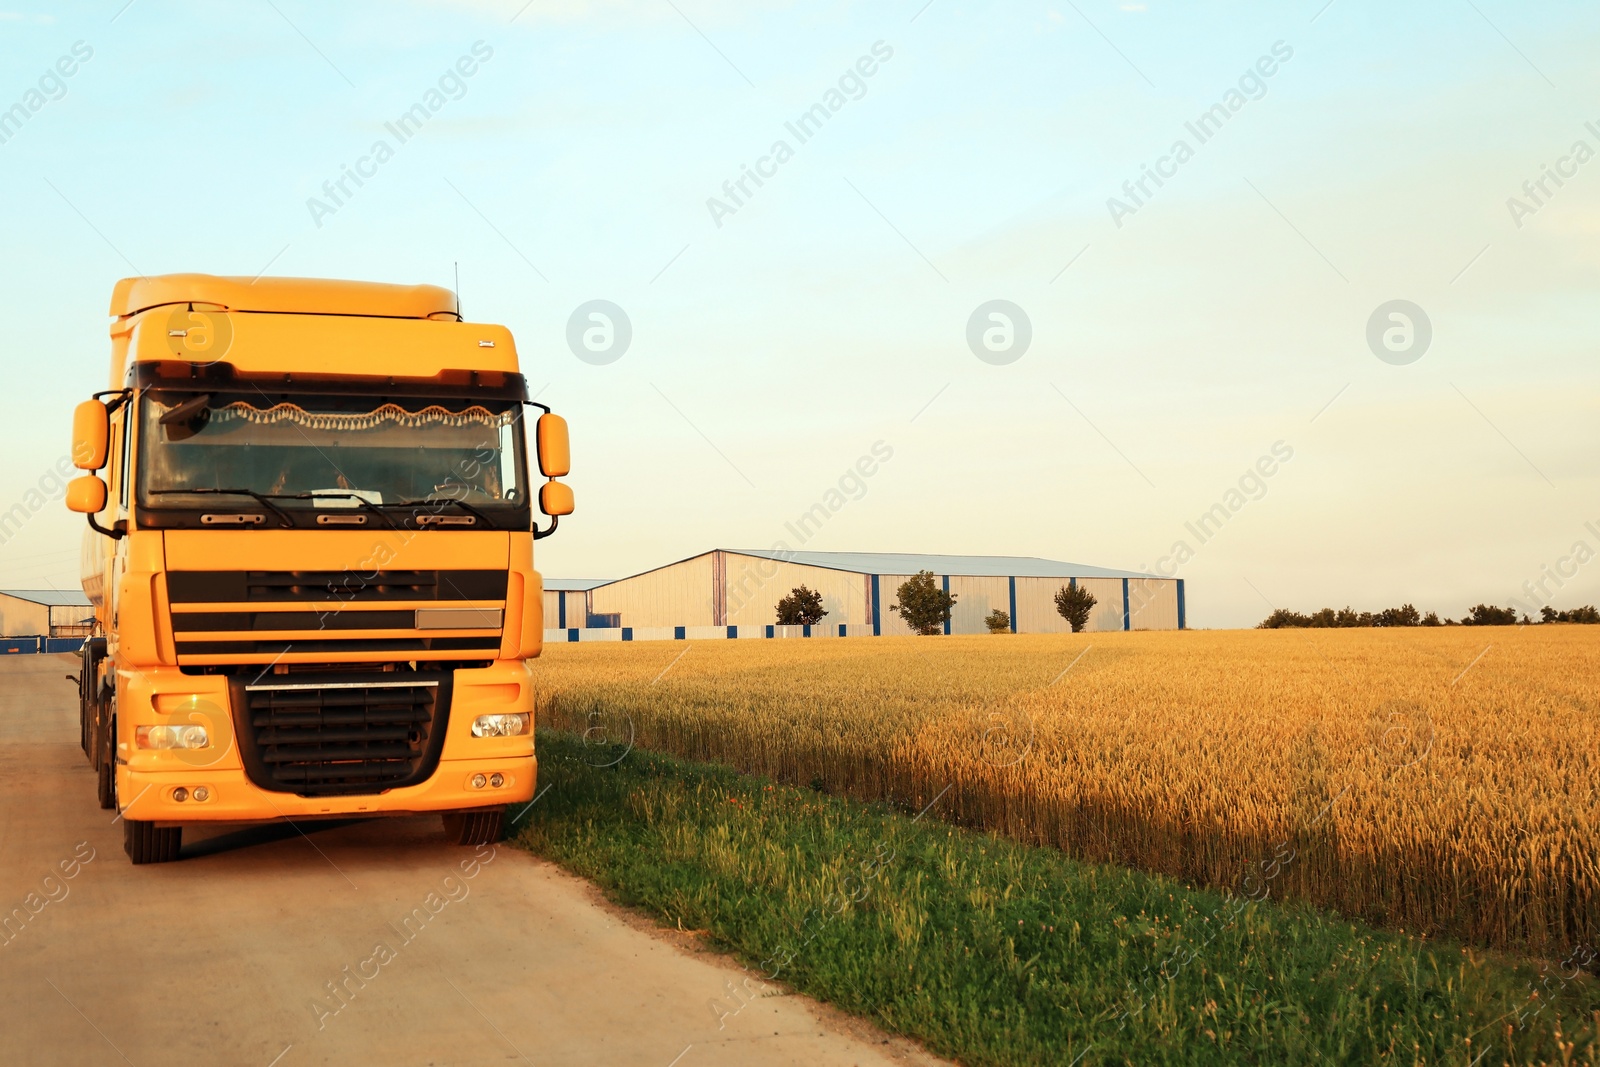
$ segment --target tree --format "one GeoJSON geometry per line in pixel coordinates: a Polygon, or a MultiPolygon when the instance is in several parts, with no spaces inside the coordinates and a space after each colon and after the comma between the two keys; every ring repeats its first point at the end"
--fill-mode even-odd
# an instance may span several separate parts
{"type": "Polygon", "coordinates": [[[1406,626],[1421,626],[1421,615],[1413,605],[1407,603],[1398,608],[1385,609],[1377,615],[1374,621],[1374,625],[1383,627],[1406,626]]]}
{"type": "Polygon", "coordinates": [[[1289,628],[1354,628],[1410,626],[1437,626],[1443,624],[1436,613],[1431,612],[1425,617],[1410,603],[1394,608],[1389,608],[1377,613],[1356,611],[1348,606],[1342,609],[1324,608],[1308,615],[1288,609],[1276,609],[1256,627],[1266,629],[1289,628]]]}
{"type": "Polygon", "coordinates": [[[1008,612],[996,609],[985,618],[985,624],[991,634],[1009,633],[1011,629],[1011,619],[1008,612]]]}
{"type": "Polygon", "coordinates": [[[1549,605],[1541,608],[1542,623],[1559,623],[1600,624],[1600,611],[1591,605],[1569,610],[1558,611],[1549,605]]]}
{"type": "Polygon", "coordinates": [[[1461,620],[1462,625],[1515,625],[1519,620],[1514,608],[1501,608],[1484,604],[1480,604],[1471,608],[1468,615],[1461,620]]]}
{"type": "Polygon", "coordinates": [[[818,624],[828,613],[823,607],[821,593],[802,585],[795,588],[778,602],[776,608],[778,624],[787,626],[798,625],[810,626],[818,624]]]}
{"type": "Polygon", "coordinates": [[[1060,589],[1054,598],[1059,613],[1069,622],[1073,633],[1081,632],[1087,623],[1091,611],[1097,603],[1097,599],[1085,589],[1077,586],[1070,585],[1060,589]]]}
{"type": "Polygon", "coordinates": [[[931,571],[923,570],[901,584],[897,591],[898,603],[891,605],[891,609],[899,614],[913,631],[924,636],[940,634],[950,618],[956,598],[940,587],[931,571]]]}

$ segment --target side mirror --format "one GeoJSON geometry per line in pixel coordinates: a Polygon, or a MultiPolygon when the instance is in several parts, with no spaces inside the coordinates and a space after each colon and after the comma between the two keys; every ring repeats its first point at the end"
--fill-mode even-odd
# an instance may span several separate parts
{"type": "MultiPolygon", "coordinates": [[[[104,510],[107,502],[107,484],[97,476],[91,474],[77,477],[68,484],[65,499],[67,507],[73,512],[94,515],[104,510]]],[[[98,407],[98,402],[90,401],[98,407]]]]}
{"type": "Polygon", "coordinates": [[[551,480],[541,486],[539,495],[540,509],[546,516],[557,517],[571,515],[574,510],[574,496],[571,487],[563,483],[551,480]]]}
{"type": "MultiPolygon", "coordinates": [[[[563,417],[547,412],[539,417],[536,424],[536,444],[540,471],[545,477],[556,478],[563,477],[570,473],[570,447],[567,422],[563,417]]],[[[547,509],[545,514],[557,514],[547,509]]],[[[570,502],[570,490],[567,496],[570,502]]]]}
{"type": "Polygon", "coordinates": [[[80,470],[95,471],[102,469],[106,464],[109,434],[109,413],[104,404],[97,400],[90,399],[78,404],[74,413],[72,459],[75,466],[80,470]]]}

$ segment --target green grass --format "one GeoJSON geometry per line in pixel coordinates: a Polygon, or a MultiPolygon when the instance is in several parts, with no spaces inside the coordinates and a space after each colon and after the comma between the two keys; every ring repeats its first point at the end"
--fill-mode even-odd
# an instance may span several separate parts
{"type": "Polygon", "coordinates": [[[1250,902],[1125,869],[1080,863],[1053,849],[1032,847],[874,805],[868,806],[637,750],[612,767],[593,766],[618,758],[567,735],[540,732],[541,787],[551,787],[517,824],[514,841],[599,884],[615,899],[707,936],[752,969],[970,1064],[1171,1064],[1515,1064],[1600,1062],[1600,989],[1587,976],[1507,962],[1452,943],[1418,941],[1297,906],[1250,902]]]}

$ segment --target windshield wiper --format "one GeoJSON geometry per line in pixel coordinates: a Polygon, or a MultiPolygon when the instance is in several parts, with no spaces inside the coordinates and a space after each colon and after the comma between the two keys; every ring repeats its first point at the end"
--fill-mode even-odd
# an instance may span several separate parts
{"type": "Polygon", "coordinates": [[[399,502],[393,506],[410,507],[419,507],[432,504],[452,504],[459,507],[476,518],[485,525],[492,528],[493,524],[489,516],[480,510],[458,499],[449,497],[435,497],[399,502]]]}
{"type": "Polygon", "coordinates": [[[203,494],[242,495],[250,497],[277,515],[283,528],[293,528],[295,524],[292,517],[289,513],[272,502],[271,496],[246,488],[224,488],[198,487],[197,488],[153,490],[148,494],[153,496],[195,494],[203,494]]]}

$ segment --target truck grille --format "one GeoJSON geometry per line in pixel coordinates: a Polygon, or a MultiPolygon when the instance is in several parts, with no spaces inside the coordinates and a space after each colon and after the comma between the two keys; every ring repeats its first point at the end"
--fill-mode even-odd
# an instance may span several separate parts
{"type": "Polygon", "coordinates": [[[239,702],[241,754],[252,781],[263,789],[309,796],[377,793],[425,780],[437,766],[448,721],[449,675],[424,676],[420,674],[391,680],[285,676],[285,680],[244,684],[239,702]]]}
{"type": "Polygon", "coordinates": [[[169,571],[166,576],[175,648],[180,664],[259,662],[335,654],[387,653],[436,660],[467,654],[490,659],[501,645],[508,572],[503,570],[401,570],[359,574],[341,571],[169,571]],[[427,622],[429,618],[456,618],[453,627],[427,622]]]}
{"type": "Polygon", "coordinates": [[[262,603],[378,601],[393,600],[503,600],[507,590],[507,571],[502,570],[435,570],[381,571],[365,576],[352,571],[169,571],[167,577],[170,600],[174,603],[232,602],[262,603]]]}

